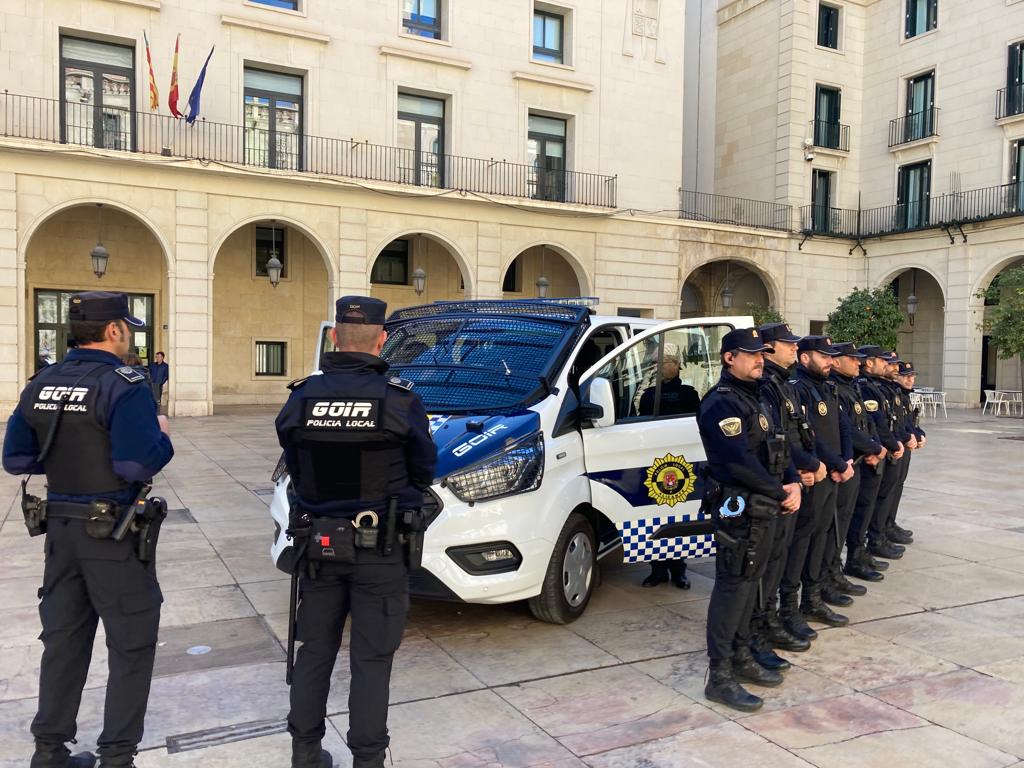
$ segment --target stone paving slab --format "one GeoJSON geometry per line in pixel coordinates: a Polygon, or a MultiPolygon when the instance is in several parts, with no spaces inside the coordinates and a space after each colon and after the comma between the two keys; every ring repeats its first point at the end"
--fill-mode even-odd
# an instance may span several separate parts
{"type": "MultiPolygon", "coordinates": [[[[845,612],[853,622],[845,629],[823,629],[810,652],[785,654],[794,665],[779,689],[750,688],[766,699],[763,711],[741,714],[703,700],[705,611],[714,579],[711,560],[690,563],[691,590],[640,587],[649,566],[602,561],[602,584],[584,618],[563,628],[536,622],[523,604],[488,606],[414,601],[392,678],[392,759],[398,768],[543,768],[766,768],[804,766],[867,768],[883,765],[982,767],[1024,765],[1024,668],[1024,498],[1018,489],[1021,443],[996,438],[1024,434],[1024,422],[951,412],[949,420],[929,421],[929,447],[915,457],[900,513],[917,542],[845,612]]],[[[267,513],[269,476],[280,454],[272,430],[273,411],[241,408],[221,417],[171,420],[177,458],[154,486],[174,508],[189,508],[165,527],[157,560],[165,597],[160,645],[140,768],[222,768],[288,765],[289,739],[283,728],[289,693],[283,679],[288,580],[268,559],[272,527],[267,513]],[[197,644],[211,646],[210,653],[188,655],[197,644]]],[[[42,576],[42,538],[28,539],[20,519],[17,478],[0,478],[0,768],[27,765],[41,649],[35,593],[42,576]]],[[[341,765],[347,765],[348,645],[346,637],[333,673],[326,744],[341,765]]],[[[89,749],[100,728],[107,652],[100,627],[79,720],[80,747],[89,749]]]]}

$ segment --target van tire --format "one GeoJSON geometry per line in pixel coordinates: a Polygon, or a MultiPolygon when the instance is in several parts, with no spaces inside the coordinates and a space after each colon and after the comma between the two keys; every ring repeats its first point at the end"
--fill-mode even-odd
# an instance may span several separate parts
{"type": "Polygon", "coordinates": [[[545,576],[540,594],[528,600],[529,609],[537,619],[554,624],[567,624],[579,618],[586,609],[598,580],[597,571],[595,536],[592,525],[582,514],[573,513],[568,518],[556,542],[545,576]]]}

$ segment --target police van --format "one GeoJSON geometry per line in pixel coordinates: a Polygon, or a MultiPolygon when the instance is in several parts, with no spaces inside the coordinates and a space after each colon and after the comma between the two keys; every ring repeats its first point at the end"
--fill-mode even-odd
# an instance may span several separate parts
{"type": "MultiPolygon", "coordinates": [[[[698,318],[665,322],[592,313],[593,299],[444,301],[397,310],[387,320],[388,338],[381,354],[395,374],[413,382],[427,409],[438,456],[436,478],[424,501],[428,520],[421,569],[410,576],[413,595],[486,604],[527,600],[533,615],[548,622],[567,623],[582,615],[595,588],[597,560],[620,549],[625,562],[704,557],[715,552],[710,521],[699,514],[704,455],[694,415],[696,404],[720,376],[720,339],[733,328],[752,326],[750,316],[698,318]]],[[[279,465],[271,510],[277,529],[273,559],[287,546],[288,476],[279,465]]],[[[313,368],[318,370],[321,353],[334,350],[324,322],[313,368]]]]}

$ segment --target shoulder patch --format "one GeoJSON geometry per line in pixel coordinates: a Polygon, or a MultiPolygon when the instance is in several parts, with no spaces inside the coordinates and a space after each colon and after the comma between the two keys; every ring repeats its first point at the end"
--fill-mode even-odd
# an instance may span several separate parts
{"type": "Polygon", "coordinates": [[[734,437],[739,435],[742,430],[742,422],[740,418],[736,417],[732,417],[721,420],[718,424],[723,434],[729,437],[734,437]]]}
{"type": "Polygon", "coordinates": [[[292,381],[286,386],[290,390],[294,390],[301,387],[308,381],[309,377],[304,377],[292,381]]]}
{"type": "Polygon", "coordinates": [[[877,400],[870,399],[864,401],[865,408],[870,412],[876,412],[878,409],[878,404],[877,400]]]}
{"type": "Polygon", "coordinates": [[[130,366],[123,366],[115,369],[115,373],[119,375],[129,383],[134,384],[146,379],[145,375],[130,366]]]}
{"type": "Polygon", "coordinates": [[[406,380],[396,376],[393,376],[388,378],[388,384],[410,392],[413,389],[414,385],[413,381],[406,380]]]}

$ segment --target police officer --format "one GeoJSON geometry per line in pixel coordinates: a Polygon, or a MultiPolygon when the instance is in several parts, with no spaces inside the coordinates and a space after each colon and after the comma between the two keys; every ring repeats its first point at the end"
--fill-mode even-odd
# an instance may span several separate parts
{"type": "MultiPolygon", "coordinates": [[[[816,479],[823,479],[827,470],[814,454],[814,436],[798,406],[799,400],[789,381],[790,370],[796,361],[799,338],[786,323],[773,323],[757,327],[763,341],[773,349],[764,353],[764,372],[760,380],[759,393],[762,402],[768,410],[774,423],[783,425],[791,457],[804,489],[813,485],[816,479]]],[[[810,640],[789,632],[778,615],[778,591],[788,554],[798,522],[798,515],[784,515],[777,520],[772,550],[763,583],[764,609],[755,606],[752,629],[752,652],[760,664],[771,669],[786,669],[790,664],[773,653],[771,647],[791,651],[806,651],[810,646],[810,640]]],[[[797,612],[794,617],[810,632],[797,612]]]]}
{"type": "Polygon", "coordinates": [[[39,607],[43,640],[38,711],[30,727],[36,743],[31,768],[92,767],[96,758],[88,751],[71,756],[64,743],[75,740],[78,707],[88,671],[98,619],[103,621],[110,655],[103,730],[97,741],[101,767],[130,766],[141,739],[153,668],[162,597],[151,555],[145,563],[139,557],[139,534],[128,531],[120,541],[110,537],[129,520],[152,479],[174,456],[164,416],[159,418],[144,376],[120,360],[130,349],[130,326],[143,327],[143,322],[131,316],[126,295],[99,291],[74,294],[69,303],[70,335],[77,344],[61,363],[44,368],[29,383],[8,423],[3,449],[3,466],[11,474],[46,474],[47,497],[44,503],[23,492],[23,508],[32,534],[46,532],[46,557],[39,607]]]}
{"type": "Polygon", "coordinates": [[[896,453],[890,454],[890,464],[882,478],[879,488],[875,513],[868,531],[869,551],[873,556],[889,559],[900,559],[906,547],[890,538],[890,523],[894,521],[896,505],[910,450],[916,447],[916,438],[908,426],[908,419],[901,397],[902,389],[895,380],[898,369],[899,357],[894,351],[886,351],[880,357],[880,375],[876,382],[883,395],[883,403],[893,434],[906,451],[897,458],[896,453]]]}
{"type": "Polygon", "coordinates": [[[860,370],[860,361],[866,357],[857,350],[851,341],[834,345],[840,353],[830,374],[831,381],[835,384],[841,410],[849,420],[851,427],[851,446],[854,471],[854,477],[839,486],[837,500],[836,531],[826,540],[825,561],[829,582],[823,594],[825,601],[838,605],[844,604],[839,595],[860,596],[867,592],[866,586],[849,582],[842,570],[842,551],[846,542],[860,488],[864,467],[876,468],[887,452],[879,438],[877,430],[854,384],[860,370]]]}
{"type": "Polygon", "coordinates": [[[825,583],[824,558],[827,539],[835,523],[837,486],[853,477],[852,460],[846,458],[849,453],[849,425],[841,411],[835,388],[828,378],[838,352],[826,336],[806,336],[798,343],[798,362],[794,387],[800,398],[800,404],[815,433],[815,453],[828,469],[828,476],[813,486],[803,499],[798,515],[810,517],[810,535],[807,540],[805,552],[791,550],[781,587],[783,605],[788,614],[792,610],[797,590],[802,585],[799,610],[805,619],[810,618],[832,626],[844,626],[849,623],[846,617],[831,610],[823,598],[825,583]]]}
{"type": "Polygon", "coordinates": [[[351,615],[349,726],[347,740],[356,768],[382,767],[389,739],[386,725],[392,660],[402,638],[408,606],[407,566],[396,533],[397,511],[418,510],[432,481],[437,457],[424,407],[411,382],[388,374],[388,364],[378,357],[387,335],[383,329],[387,304],[374,298],[349,296],[338,299],[332,339],[339,351],[324,354],[321,374],[291,384],[291,394],[275,423],[297,498],[293,503],[293,520],[300,519],[314,531],[310,554],[299,581],[297,637],[303,644],[297,657],[291,689],[288,728],[293,740],[292,768],[330,766],[333,758],[321,747],[330,682],[346,619],[351,615]]]}
{"type": "Polygon", "coordinates": [[[719,382],[709,390],[702,403],[697,420],[708,463],[703,508],[713,517],[717,547],[716,576],[708,610],[707,639],[710,671],[704,694],[708,699],[742,711],[756,711],[764,702],[741,687],[741,681],[774,687],[782,682],[781,673],[763,668],[751,655],[749,644],[750,621],[773,542],[776,518],[781,514],[793,514],[800,505],[800,483],[787,452],[784,428],[773,423],[759,400],[758,381],[765,367],[761,353],[770,350],[755,328],[735,329],[724,336],[720,347],[723,370],[719,382]]]}
{"type": "MultiPolygon", "coordinates": [[[[891,504],[885,530],[887,538],[894,543],[906,545],[913,542],[913,532],[896,524],[895,519],[912,458],[917,451],[924,447],[927,435],[920,425],[920,406],[913,406],[910,399],[916,380],[916,373],[912,363],[900,360],[893,381],[900,386],[897,392],[900,415],[903,421],[904,434],[908,435],[907,452],[900,464],[901,470],[895,491],[895,496],[891,504]]],[[[891,364],[887,369],[887,373],[892,374],[891,364]]]]}
{"type": "Polygon", "coordinates": [[[873,582],[881,581],[884,577],[882,571],[888,568],[888,563],[883,560],[875,560],[867,548],[867,537],[875,519],[879,489],[894,460],[901,458],[904,452],[903,446],[893,433],[884,381],[886,370],[885,352],[878,345],[863,345],[856,350],[864,356],[861,365],[861,374],[854,384],[866,411],[886,452],[885,458],[874,466],[864,465],[861,470],[861,480],[853,515],[847,536],[848,555],[844,568],[845,573],[856,578],[873,582]]]}

